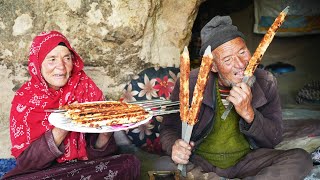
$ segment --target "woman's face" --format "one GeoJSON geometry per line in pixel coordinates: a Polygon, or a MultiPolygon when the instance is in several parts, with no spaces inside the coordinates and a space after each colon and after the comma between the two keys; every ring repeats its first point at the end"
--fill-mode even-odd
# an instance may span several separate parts
{"type": "Polygon", "coordinates": [[[62,87],[67,83],[72,71],[73,67],[72,55],[68,48],[67,47],[59,45],[49,52],[42,63],[41,68],[41,73],[43,77],[48,84],[48,86],[56,90],[57,90],[62,87]]]}
{"type": "Polygon", "coordinates": [[[213,53],[215,56],[212,68],[213,73],[214,72],[218,72],[219,76],[218,80],[220,85],[227,87],[231,87],[236,84],[241,82],[244,76],[244,72],[247,65],[251,57],[251,55],[243,39],[239,37],[222,44],[215,49],[214,48],[213,53]]]}

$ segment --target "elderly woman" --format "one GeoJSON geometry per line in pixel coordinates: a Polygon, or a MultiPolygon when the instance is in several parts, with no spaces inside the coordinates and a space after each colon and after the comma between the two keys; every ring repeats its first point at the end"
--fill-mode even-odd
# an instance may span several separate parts
{"type": "Polygon", "coordinates": [[[73,50],[65,36],[60,33],[55,31],[43,33],[35,37],[30,50],[28,67],[31,79],[22,86],[17,92],[12,102],[10,121],[10,133],[12,145],[12,155],[16,158],[17,166],[5,175],[3,179],[41,179],[45,178],[54,179],[138,179],[140,175],[140,162],[135,156],[123,154],[121,155],[114,155],[117,149],[114,138],[112,133],[102,133],[98,134],[71,132],[52,126],[48,121],[49,114],[45,110],[76,102],[83,102],[104,100],[103,93],[85,73],[83,70],[83,61],[79,55],[73,50]]]}

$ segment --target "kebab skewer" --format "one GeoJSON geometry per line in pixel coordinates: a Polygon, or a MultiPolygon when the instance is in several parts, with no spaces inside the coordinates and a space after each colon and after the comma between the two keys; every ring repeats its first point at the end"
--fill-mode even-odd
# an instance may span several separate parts
{"type": "MultiPolygon", "coordinates": [[[[192,103],[191,102],[191,107],[188,114],[188,118],[187,124],[185,124],[185,120],[183,121],[182,119],[182,139],[189,144],[191,136],[193,127],[197,122],[198,120],[198,116],[203,98],[203,94],[206,84],[208,80],[208,76],[212,65],[213,59],[213,57],[211,51],[211,46],[208,46],[203,56],[199,72],[198,77],[193,94],[192,103]]],[[[183,176],[186,176],[186,165],[178,164],[178,168],[181,172],[183,176]]],[[[184,104],[182,104],[186,101],[180,99],[180,106],[187,106],[184,104]]],[[[186,89],[180,89],[180,94],[185,94],[181,91],[186,91],[186,89]]],[[[187,99],[189,105],[189,95],[187,99]]],[[[189,89],[189,84],[187,87],[188,91],[189,89]]]]}
{"type": "Polygon", "coordinates": [[[187,123],[189,119],[189,113],[188,115],[189,109],[189,86],[190,66],[190,62],[189,53],[187,47],[185,47],[183,52],[180,57],[180,91],[179,95],[180,105],[180,117],[182,121],[182,137],[184,136],[187,123]]]}
{"type": "Polygon", "coordinates": [[[194,89],[193,96],[191,106],[189,113],[189,119],[188,124],[192,126],[196,124],[198,120],[198,116],[200,109],[201,104],[203,99],[203,94],[208,80],[209,74],[213,61],[213,56],[211,52],[211,46],[210,47],[209,45],[205,51],[201,64],[197,81],[195,87],[195,91],[194,89]]]}
{"type": "MultiPolygon", "coordinates": [[[[252,77],[254,72],[261,61],[264,54],[274,37],[277,31],[284,21],[287,14],[289,10],[289,6],[287,6],[278,16],[273,23],[264,36],[257,48],[255,52],[249,61],[249,63],[244,72],[244,77],[242,81],[243,82],[248,83],[248,82],[251,76],[252,77]]],[[[221,117],[224,121],[233,107],[233,103],[230,103],[224,112],[221,117]]]]}

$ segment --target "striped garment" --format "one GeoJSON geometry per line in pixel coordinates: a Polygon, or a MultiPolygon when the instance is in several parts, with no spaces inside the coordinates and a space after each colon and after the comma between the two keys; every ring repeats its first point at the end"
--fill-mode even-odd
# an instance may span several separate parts
{"type": "Polygon", "coordinates": [[[225,99],[229,96],[231,88],[224,87],[219,85],[218,89],[221,97],[222,104],[223,104],[225,108],[229,105],[230,102],[225,99]]]}

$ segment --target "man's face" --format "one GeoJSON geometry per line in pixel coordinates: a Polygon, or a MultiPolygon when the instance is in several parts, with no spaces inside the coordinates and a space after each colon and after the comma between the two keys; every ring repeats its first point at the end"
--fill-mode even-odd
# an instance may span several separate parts
{"type": "Polygon", "coordinates": [[[67,82],[71,74],[73,67],[72,57],[71,53],[67,47],[58,45],[58,46],[48,53],[41,65],[41,74],[48,84],[48,86],[53,88],[57,90],[61,87],[63,87],[67,82]]]}
{"type": "Polygon", "coordinates": [[[219,78],[218,81],[220,85],[227,87],[231,87],[236,84],[241,82],[244,76],[244,71],[251,57],[251,55],[243,39],[239,37],[236,38],[225,43],[219,46],[212,51],[212,54],[215,56],[212,69],[213,72],[217,72],[219,74],[219,78]]]}

